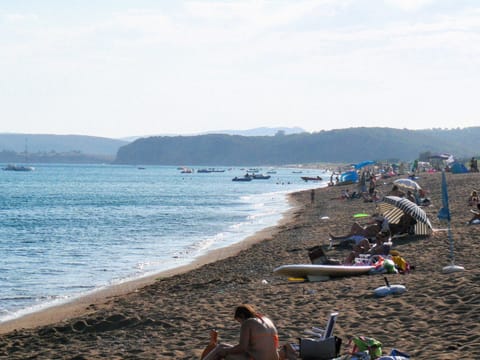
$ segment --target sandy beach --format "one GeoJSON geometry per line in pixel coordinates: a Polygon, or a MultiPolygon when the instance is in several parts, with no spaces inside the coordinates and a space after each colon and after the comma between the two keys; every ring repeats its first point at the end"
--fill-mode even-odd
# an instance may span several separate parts
{"type": "MultiPolygon", "coordinates": [[[[292,194],[291,200],[294,207],[277,227],[266,229],[238,245],[216,251],[187,267],[116,287],[58,308],[53,308],[7,323],[0,324],[0,359],[198,359],[208,342],[209,330],[215,327],[219,332],[220,342],[237,342],[239,326],[233,319],[234,308],[240,303],[251,303],[274,321],[278,329],[281,343],[294,342],[310,326],[324,326],[331,311],[339,311],[335,334],[343,339],[343,351],[349,350],[348,341],[354,335],[371,336],[382,342],[384,355],[394,348],[410,354],[415,359],[480,359],[480,271],[479,267],[480,225],[465,225],[472,215],[466,199],[472,190],[478,190],[480,173],[464,174],[447,174],[452,219],[451,227],[455,245],[456,264],[465,266],[466,272],[444,275],[441,268],[449,264],[449,243],[446,231],[436,231],[428,238],[405,237],[394,241],[394,247],[415,269],[407,275],[389,275],[390,284],[404,284],[408,291],[402,295],[374,298],[372,290],[384,284],[383,275],[368,275],[336,279],[323,282],[289,282],[286,278],[273,275],[272,270],[280,265],[309,263],[307,247],[329,243],[329,232],[337,234],[347,233],[353,221],[353,214],[360,212],[375,213],[375,204],[358,199],[348,201],[339,199],[342,187],[323,188],[315,190],[315,203],[311,204],[309,191],[292,194]]],[[[418,182],[427,192],[433,203],[425,209],[435,229],[445,229],[447,225],[436,218],[441,205],[441,173],[421,173],[418,182]]],[[[327,255],[336,258],[344,258],[349,250],[331,249],[327,255]]],[[[387,193],[391,188],[392,179],[381,179],[380,192],[387,193]]]]}

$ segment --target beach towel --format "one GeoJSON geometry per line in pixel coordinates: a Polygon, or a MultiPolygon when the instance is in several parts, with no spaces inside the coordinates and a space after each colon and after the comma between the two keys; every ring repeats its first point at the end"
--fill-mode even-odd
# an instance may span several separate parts
{"type": "Polygon", "coordinates": [[[371,358],[372,359],[376,359],[382,355],[382,343],[379,341],[371,337],[361,336],[355,336],[352,340],[354,344],[352,352],[354,354],[359,352],[363,352],[367,350],[371,358]]]}

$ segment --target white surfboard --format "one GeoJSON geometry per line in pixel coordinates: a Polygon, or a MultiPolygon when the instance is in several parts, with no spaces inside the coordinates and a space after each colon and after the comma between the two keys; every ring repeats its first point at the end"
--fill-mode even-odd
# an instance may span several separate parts
{"type": "Polygon", "coordinates": [[[324,276],[337,277],[359,275],[368,273],[368,272],[376,267],[368,265],[327,265],[305,264],[293,264],[291,265],[283,265],[273,270],[274,274],[297,278],[301,277],[305,278],[311,276],[324,276]]]}

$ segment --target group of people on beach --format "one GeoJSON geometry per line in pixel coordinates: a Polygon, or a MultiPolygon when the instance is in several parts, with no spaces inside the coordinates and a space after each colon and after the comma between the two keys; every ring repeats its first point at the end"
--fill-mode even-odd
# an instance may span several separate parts
{"type": "MultiPolygon", "coordinates": [[[[363,226],[357,222],[353,223],[348,233],[343,235],[337,235],[329,234],[331,241],[350,241],[354,243],[351,253],[344,259],[343,264],[353,264],[355,260],[360,254],[381,255],[388,255],[391,247],[391,238],[396,235],[407,234],[412,233],[416,221],[411,215],[404,213],[401,217],[398,223],[389,223],[386,218],[377,214],[373,216],[372,221],[363,226]]],[[[311,255],[312,262],[315,262],[311,255]]],[[[320,261],[325,260],[319,257],[320,261]]]]}
{"type": "MultiPolygon", "coordinates": [[[[275,326],[271,319],[259,313],[250,304],[242,304],[235,309],[234,318],[240,325],[240,334],[239,343],[235,345],[223,343],[218,343],[216,330],[211,332],[211,340],[201,357],[204,360],[248,360],[252,359],[275,360],[288,359],[287,346],[279,348],[278,334],[275,326]]],[[[328,259],[320,245],[309,250],[309,255],[312,263],[333,264],[353,264],[360,254],[381,255],[388,255],[391,249],[391,238],[396,235],[411,232],[416,220],[411,216],[405,213],[397,224],[392,224],[384,217],[378,214],[372,215],[372,221],[363,226],[357,222],[353,223],[348,233],[343,235],[330,235],[331,240],[349,240],[355,242],[352,250],[343,261],[328,259]]],[[[388,195],[411,198],[411,193],[406,194],[395,185],[388,195]]],[[[373,185],[369,190],[369,195],[374,195],[375,189],[375,182],[371,179],[370,181],[373,185]]],[[[313,189],[310,193],[311,204],[315,203],[315,194],[313,189]]],[[[343,194],[345,198],[349,193],[343,194]]],[[[414,198],[410,201],[416,202],[414,198]]]]}

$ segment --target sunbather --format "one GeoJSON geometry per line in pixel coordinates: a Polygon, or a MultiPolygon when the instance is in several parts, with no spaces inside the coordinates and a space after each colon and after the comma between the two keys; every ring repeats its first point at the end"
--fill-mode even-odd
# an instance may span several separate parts
{"type": "Polygon", "coordinates": [[[480,203],[478,203],[477,206],[477,210],[470,210],[473,212],[473,216],[472,219],[469,220],[467,224],[480,224],[480,203]]]}
{"type": "Polygon", "coordinates": [[[264,360],[279,360],[278,349],[278,336],[277,331],[273,323],[270,319],[263,315],[258,314],[251,305],[246,304],[236,307],[234,319],[241,323],[240,334],[240,340],[238,345],[234,346],[227,344],[218,344],[203,360],[216,360],[220,359],[243,360],[255,359],[264,360]]]}
{"type": "Polygon", "coordinates": [[[473,190],[468,199],[468,204],[471,206],[477,206],[478,202],[479,204],[479,200],[478,196],[477,191],[473,190]]]}
{"type": "Polygon", "coordinates": [[[354,222],[351,227],[349,233],[342,235],[334,235],[329,233],[330,238],[333,240],[348,240],[346,239],[358,240],[364,238],[374,238],[382,230],[382,226],[385,220],[383,217],[375,217],[373,221],[365,226],[360,225],[358,222],[354,222]]]}
{"type": "Polygon", "coordinates": [[[312,264],[325,265],[350,265],[354,263],[356,258],[361,254],[380,255],[386,255],[390,252],[391,245],[389,236],[389,232],[380,232],[377,234],[374,243],[370,242],[367,238],[363,238],[354,245],[352,250],[343,261],[329,258],[325,253],[322,246],[316,246],[309,249],[309,256],[312,264]]]}
{"type": "Polygon", "coordinates": [[[377,234],[375,242],[372,244],[367,238],[355,245],[352,251],[345,259],[344,264],[349,265],[354,264],[355,260],[360,254],[379,255],[388,255],[391,247],[389,243],[387,242],[389,239],[388,233],[384,232],[379,232],[381,233],[377,234]]]}

